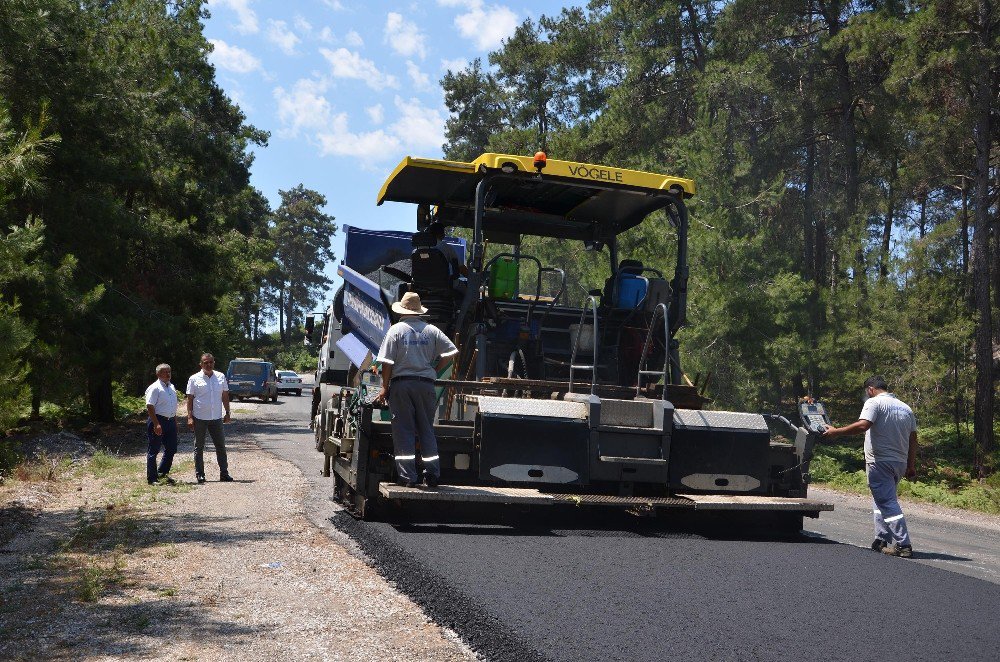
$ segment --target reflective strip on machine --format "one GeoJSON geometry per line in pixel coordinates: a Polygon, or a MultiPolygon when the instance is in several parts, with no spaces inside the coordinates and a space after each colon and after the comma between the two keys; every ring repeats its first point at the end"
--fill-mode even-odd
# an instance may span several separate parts
{"type": "Polygon", "coordinates": [[[905,516],[901,514],[887,518],[884,519],[885,522],[888,523],[896,521],[901,519],[905,516]]]}

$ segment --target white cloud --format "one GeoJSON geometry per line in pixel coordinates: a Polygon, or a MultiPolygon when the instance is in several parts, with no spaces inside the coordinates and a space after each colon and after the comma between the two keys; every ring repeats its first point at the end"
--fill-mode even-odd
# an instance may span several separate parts
{"type": "Polygon", "coordinates": [[[406,63],[407,72],[415,87],[419,90],[428,90],[432,88],[428,74],[424,73],[415,63],[408,59],[406,63]]]}
{"type": "Polygon", "coordinates": [[[319,39],[324,42],[331,43],[334,39],[333,34],[331,28],[328,26],[324,26],[319,35],[319,39]]]}
{"type": "Polygon", "coordinates": [[[351,30],[346,34],[345,39],[345,43],[350,46],[357,48],[364,46],[364,40],[358,32],[351,30]]]}
{"type": "Polygon", "coordinates": [[[379,90],[398,87],[398,81],[394,76],[380,72],[374,62],[361,57],[358,53],[342,48],[333,51],[321,47],[320,52],[331,66],[331,72],[334,77],[363,80],[372,89],[379,90]]]}
{"type": "Polygon", "coordinates": [[[288,27],[285,21],[269,19],[269,26],[267,34],[267,38],[276,45],[287,55],[293,55],[295,52],[295,46],[300,42],[300,38],[293,32],[288,27]]]}
{"type": "Polygon", "coordinates": [[[301,79],[296,82],[291,90],[287,91],[282,87],[275,88],[273,94],[278,106],[278,117],[284,126],[283,135],[295,137],[303,129],[321,130],[327,127],[331,121],[332,107],[323,95],[327,88],[327,82],[307,79],[301,79]]]}
{"type": "Polygon", "coordinates": [[[390,132],[401,140],[407,148],[439,151],[445,140],[444,132],[445,118],[440,110],[423,106],[417,98],[404,99],[396,95],[395,102],[397,110],[401,113],[401,117],[391,125],[390,132]]]}
{"type": "Polygon", "coordinates": [[[450,71],[454,73],[457,73],[465,69],[469,65],[468,61],[462,58],[458,58],[454,59],[441,59],[441,66],[443,71],[450,71]]]}
{"type": "Polygon", "coordinates": [[[334,116],[326,130],[318,132],[316,136],[322,155],[349,156],[362,158],[368,163],[398,159],[405,153],[433,152],[438,153],[444,141],[444,116],[439,110],[425,107],[415,98],[405,99],[396,96],[395,105],[401,117],[386,129],[357,133],[350,131],[347,113],[340,113],[334,116]]]}
{"type": "Polygon", "coordinates": [[[210,0],[211,4],[216,4],[221,7],[229,7],[236,15],[239,22],[232,27],[242,34],[256,34],[259,30],[258,20],[255,12],[250,8],[251,0],[210,0]]]}
{"type": "Polygon", "coordinates": [[[389,44],[399,54],[405,57],[410,57],[417,55],[422,59],[426,56],[425,43],[425,35],[419,29],[415,23],[405,20],[401,14],[390,12],[387,16],[384,32],[384,42],[389,44]]]}
{"type": "Polygon", "coordinates": [[[305,34],[309,34],[313,31],[313,26],[302,16],[297,14],[294,19],[294,26],[301,32],[305,34]]]}
{"type": "Polygon", "coordinates": [[[345,9],[342,3],[338,0],[323,0],[324,4],[335,11],[341,11],[345,9]]]}
{"type": "Polygon", "coordinates": [[[372,123],[377,125],[382,123],[384,119],[384,110],[382,104],[376,104],[365,109],[372,123]]]}
{"type": "Polygon", "coordinates": [[[481,0],[438,0],[439,5],[449,7],[457,7],[466,10],[455,18],[454,23],[459,33],[463,38],[473,41],[477,48],[482,51],[493,49],[501,45],[502,41],[514,32],[519,22],[517,14],[505,5],[487,5],[481,0]]]}
{"type": "Polygon", "coordinates": [[[399,154],[401,147],[399,139],[380,129],[375,131],[362,133],[352,133],[348,126],[348,117],[346,113],[341,113],[333,117],[328,130],[317,134],[316,138],[320,146],[320,152],[322,156],[348,156],[362,158],[367,162],[388,160],[399,154]]]}
{"type": "Polygon", "coordinates": [[[242,74],[249,73],[260,68],[260,60],[244,49],[228,44],[222,40],[210,39],[209,41],[213,46],[213,50],[209,57],[211,62],[220,69],[242,74]]]}

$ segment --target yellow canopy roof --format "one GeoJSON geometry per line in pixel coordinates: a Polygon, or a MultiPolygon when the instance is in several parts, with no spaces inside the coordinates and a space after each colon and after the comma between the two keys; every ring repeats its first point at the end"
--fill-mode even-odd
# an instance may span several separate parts
{"type": "Polygon", "coordinates": [[[493,182],[487,206],[486,226],[495,230],[537,235],[573,238],[589,238],[617,234],[639,223],[650,213],[667,205],[671,198],[694,196],[695,184],[689,179],[613,167],[548,159],[540,176],[534,168],[534,157],[487,153],[470,163],[407,157],[395,168],[380,190],[377,202],[394,201],[437,206],[437,217],[448,224],[471,227],[476,187],[485,176],[502,172],[508,175],[493,182]]]}

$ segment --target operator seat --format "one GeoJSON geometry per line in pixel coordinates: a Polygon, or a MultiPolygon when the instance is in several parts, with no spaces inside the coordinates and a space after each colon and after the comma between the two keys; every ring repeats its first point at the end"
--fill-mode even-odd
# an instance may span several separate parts
{"type": "Polygon", "coordinates": [[[436,247],[436,241],[433,235],[427,232],[416,232],[412,238],[413,250],[411,254],[411,269],[412,279],[409,289],[419,294],[423,304],[428,310],[428,320],[447,332],[447,327],[452,323],[455,310],[455,300],[454,277],[446,256],[436,247]]]}
{"type": "MultiPolygon", "coordinates": [[[[643,265],[640,260],[628,259],[622,259],[618,265],[617,273],[624,273],[636,275],[640,275],[643,271],[643,265]]],[[[616,277],[617,276],[613,275],[606,279],[601,300],[601,305],[607,307],[614,307],[614,292],[616,277]]]]}

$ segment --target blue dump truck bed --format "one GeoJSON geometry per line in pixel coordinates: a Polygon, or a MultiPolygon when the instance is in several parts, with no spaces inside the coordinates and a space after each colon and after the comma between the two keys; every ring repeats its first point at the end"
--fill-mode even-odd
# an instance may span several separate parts
{"type": "MultiPolygon", "coordinates": [[[[347,355],[354,366],[367,367],[392,323],[388,306],[391,300],[396,300],[398,288],[402,280],[380,269],[385,265],[396,266],[400,276],[409,272],[413,233],[396,231],[375,231],[344,225],[345,239],[345,255],[337,274],[343,278],[343,315],[341,325],[343,336],[337,343],[337,347],[347,355]]],[[[461,259],[465,258],[465,240],[448,236],[446,240],[454,249],[461,259]]]]}

